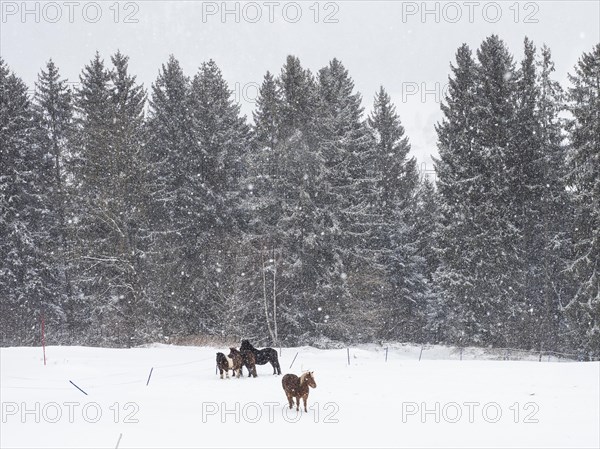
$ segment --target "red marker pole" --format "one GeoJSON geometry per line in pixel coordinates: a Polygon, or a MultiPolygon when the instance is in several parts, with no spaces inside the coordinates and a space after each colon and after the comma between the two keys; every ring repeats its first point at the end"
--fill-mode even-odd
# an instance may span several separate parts
{"type": "Polygon", "coordinates": [[[41,320],[41,334],[42,344],[43,350],[44,364],[46,367],[46,362],[45,343],[45,324],[44,315],[42,315],[41,320]]]}

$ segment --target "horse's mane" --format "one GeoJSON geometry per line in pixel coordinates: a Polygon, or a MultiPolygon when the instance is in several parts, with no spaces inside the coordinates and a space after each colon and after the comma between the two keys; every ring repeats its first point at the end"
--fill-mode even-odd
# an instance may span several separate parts
{"type": "Polygon", "coordinates": [[[306,371],[301,375],[299,381],[301,386],[302,385],[303,385],[306,379],[306,376],[311,375],[313,374],[309,371],[306,371]]]}
{"type": "Polygon", "coordinates": [[[257,350],[250,342],[249,340],[242,340],[242,348],[246,348],[249,350],[253,350],[251,351],[257,350]]]}

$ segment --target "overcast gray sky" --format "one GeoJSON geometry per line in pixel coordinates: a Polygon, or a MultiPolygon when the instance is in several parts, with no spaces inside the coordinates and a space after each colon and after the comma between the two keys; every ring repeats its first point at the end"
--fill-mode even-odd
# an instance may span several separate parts
{"type": "Polygon", "coordinates": [[[66,79],[76,82],[83,67],[98,50],[106,60],[118,49],[130,57],[130,69],[148,89],[171,52],[179,59],[188,75],[193,75],[202,61],[212,58],[217,62],[246,115],[250,118],[257,86],[267,70],[278,74],[287,54],[297,55],[304,65],[315,72],[336,56],[348,68],[368,113],[378,86],[383,85],[392,96],[411,142],[413,154],[431,169],[430,155],[436,155],[435,123],[441,118],[439,106],[456,49],[465,41],[475,50],[486,36],[495,33],[505,40],[517,60],[521,59],[523,38],[528,35],[539,48],[544,42],[551,48],[556,66],[556,78],[566,86],[567,76],[583,52],[589,52],[600,39],[600,1],[466,1],[448,2],[374,1],[296,2],[278,1],[234,2],[168,1],[94,2],[82,1],[31,2],[1,0],[0,54],[12,69],[32,87],[40,69],[51,56],[66,79]]]}

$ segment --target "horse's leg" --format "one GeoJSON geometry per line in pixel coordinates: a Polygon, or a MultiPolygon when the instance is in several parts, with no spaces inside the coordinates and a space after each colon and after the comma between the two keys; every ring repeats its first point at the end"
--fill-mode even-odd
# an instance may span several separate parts
{"type": "Polygon", "coordinates": [[[304,405],[305,412],[307,412],[307,400],[308,394],[306,394],[302,396],[303,401],[304,405]]]}
{"type": "Polygon", "coordinates": [[[278,360],[275,360],[275,362],[278,376],[279,375],[281,375],[281,370],[278,360]]]}
{"type": "Polygon", "coordinates": [[[289,404],[289,408],[292,409],[293,407],[293,398],[291,394],[286,392],[286,394],[289,404]]]}
{"type": "Polygon", "coordinates": [[[300,401],[300,396],[296,396],[296,407],[297,411],[299,411],[300,401]]]}

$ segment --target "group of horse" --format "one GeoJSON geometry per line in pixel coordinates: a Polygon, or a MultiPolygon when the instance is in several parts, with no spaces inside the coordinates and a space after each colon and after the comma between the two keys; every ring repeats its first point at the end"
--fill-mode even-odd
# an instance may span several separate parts
{"type": "Polygon", "coordinates": [[[274,375],[281,374],[281,369],[279,364],[277,351],[272,348],[265,348],[260,350],[256,348],[247,340],[242,340],[241,346],[239,350],[234,347],[230,347],[230,352],[227,356],[223,353],[217,352],[216,360],[221,379],[223,378],[223,374],[229,379],[229,370],[233,370],[233,376],[238,378],[243,375],[242,368],[246,367],[248,371],[248,377],[252,376],[257,377],[256,365],[264,365],[269,362],[272,366],[274,375]]]}
{"type": "MultiPolygon", "coordinates": [[[[222,380],[224,375],[229,379],[229,371],[233,370],[233,377],[239,378],[243,375],[242,368],[246,367],[249,376],[257,377],[256,365],[264,365],[269,362],[273,368],[273,375],[281,375],[281,370],[278,359],[278,354],[276,350],[272,348],[257,349],[247,340],[242,340],[240,349],[231,346],[228,356],[221,352],[216,352],[216,363],[222,380]]],[[[294,397],[296,400],[296,409],[298,412],[300,405],[300,400],[302,398],[305,412],[307,412],[307,401],[309,388],[316,388],[316,383],[314,379],[314,372],[308,371],[299,376],[292,374],[285,374],[282,379],[282,385],[289,403],[289,408],[293,409],[294,397]]]]}

